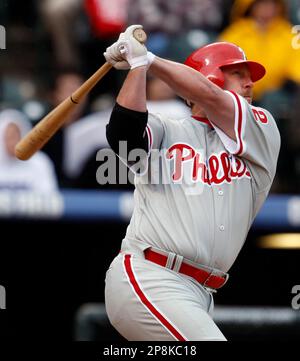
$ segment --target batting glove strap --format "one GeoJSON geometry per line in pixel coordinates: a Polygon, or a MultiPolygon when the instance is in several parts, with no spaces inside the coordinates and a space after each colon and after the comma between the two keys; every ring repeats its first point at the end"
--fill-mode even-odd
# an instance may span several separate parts
{"type": "Polygon", "coordinates": [[[149,50],[147,53],[148,64],[147,68],[149,68],[153,62],[156,56],[151,52],[149,50]]]}
{"type": "Polygon", "coordinates": [[[131,70],[135,68],[143,66],[147,66],[148,64],[148,60],[147,55],[144,55],[130,59],[130,62],[131,70]]]}

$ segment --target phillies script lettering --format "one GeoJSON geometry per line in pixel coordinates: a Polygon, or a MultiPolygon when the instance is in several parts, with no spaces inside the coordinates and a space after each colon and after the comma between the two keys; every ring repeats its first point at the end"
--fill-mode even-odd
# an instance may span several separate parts
{"type": "Polygon", "coordinates": [[[188,168],[192,182],[202,182],[209,185],[226,183],[231,183],[233,179],[239,179],[244,177],[251,178],[250,172],[248,170],[244,161],[238,158],[230,156],[227,152],[223,151],[217,154],[213,154],[205,161],[203,154],[202,154],[189,145],[184,143],[176,143],[167,149],[166,158],[170,160],[174,159],[174,171],[172,175],[173,182],[181,182],[183,177],[185,165],[193,163],[188,168]]]}

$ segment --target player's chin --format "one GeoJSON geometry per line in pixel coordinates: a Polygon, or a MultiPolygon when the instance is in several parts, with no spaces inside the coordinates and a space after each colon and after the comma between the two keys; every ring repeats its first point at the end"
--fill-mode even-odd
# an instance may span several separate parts
{"type": "Polygon", "coordinates": [[[252,105],[252,97],[250,96],[244,96],[244,97],[250,105],[251,103],[252,105]]]}

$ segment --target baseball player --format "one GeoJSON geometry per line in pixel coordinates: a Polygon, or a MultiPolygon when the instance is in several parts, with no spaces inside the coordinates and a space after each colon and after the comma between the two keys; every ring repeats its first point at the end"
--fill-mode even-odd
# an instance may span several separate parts
{"type": "Polygon", "coordinates": [[[134,211],[118,256],[112,262],[107,272],[105,292],[106,308],[110,322],[127,340],[165,341],[176,340],[225,340],[224,336],[212,319],[213,293],[226,283],[229,270],[241,249],[253,221],[269,192],[275,173],[280,144],[280,136],[272,115],[267,110],[251,106],[253,83],[264,77],[265,69],[261,64],[247,60],[242,48],[230,43],[213,43],[195,51],[181,64],[160,58],[151,53],[133,37],[133,31],[141,26],[133,25],[120,35],[119,40],[106,50],[105,57],[116,69],[130,69],[117,98],[107,129],[107,140],[117,154],[119,141],[127,141],[128,151],[136,148],[143,149],[148,167],[144,172],[135,171],[134,211]],[[192,112],[190,117],[175,121],[166,116],[148,114],[146,106],[146,75],[147,71],[163,80],[185,99],[192,112]]]}

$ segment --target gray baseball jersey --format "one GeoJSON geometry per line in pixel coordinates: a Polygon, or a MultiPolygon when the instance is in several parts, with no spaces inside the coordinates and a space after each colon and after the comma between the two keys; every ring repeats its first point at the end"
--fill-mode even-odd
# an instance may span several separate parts
{"type": "Polygon", "coordinates": [[[147,160],[148,168],[135,177],[136,188],[134,195],[135,203],[134,212],[119,254],[113,261],[106,275],[105,297],[107,314],[114,327],[128,340],[182,340],[225,340],[224,336],[212,319],[213,301],[211,290],[201,284],[191,277],[184,276],[175,270],[179,256],[198,264],[227,272],[241,249],[253,220],[268,194],[275,173],[280,144],[280,137],[274,119],[268,111],[249,105],[244,98],[232,92],[228,92],[235,103],[235,124],[236,142],[231,139],[211,122],[206,119],[191,117],[177,121],[161,116],[149,115],[147,131],[151,151],[147,160]],[[143,252],[149,247],[170,252],[169,255],[177,254],[175,265],[171,262],[164,267],[148,261],[143,252]]]}
{"type": "Polygon", "coordinates": [[[144,175],[136,176],[135,183],[136,187],[134,196],[135,204],[134,211],[122,248],[127,249],[127,245],[142,243],[178,254],[197,263],[216,268],[226,272],[232,265],[242,247],[250,227],[258,211],[266,198],[274,178],[280,145],[280,136],[275,122],[272,116],[267,110],[249,105],[245,99],[233,92],[227,91],[233,99],[235,106],[235,123],[236,143],[221,130],[206,120],[192,117],[177,121],[161,116],[150,115],[147,130],[152,151],[148,168],[144,175]]]}

